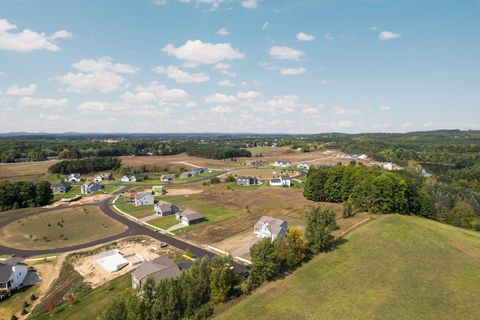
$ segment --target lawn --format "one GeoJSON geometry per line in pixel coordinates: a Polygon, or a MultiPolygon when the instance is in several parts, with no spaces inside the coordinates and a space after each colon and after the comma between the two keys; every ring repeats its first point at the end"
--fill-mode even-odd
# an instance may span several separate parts
{"type": "Polygon", "coordinates": [[[94,290],[85,296],[71,303],[58,307],[52,312],[52,316],[48,312],[31,319],[38,320],[45,320],[49,319],[64,320],[87,320],[96,319],[108,305],[112,301],[131,290],[131,274],[126,274],[114,280],[113,280],[94,290]]]}
{"type": "MultiPolygon", "coordinates": [[[[152,205],[140,206],[135,206],[131,203],[125,203],[123,204],[116,204],[117,207],[124,212],[129,214],[133,216],[138,219],[140,219],[151,215],[154,214],[154,210],[152,205]]],[[[120,203],[122,198],[119,198],[118,203],[120,203]]]]}
{"type": "Polygon", "coordinates": [[[66,192],[67,193],[54,195],[54,201],[57,201],[63,198],[72,198],[76,196],[76,195],[80,195],[83,197],[87,197],[90,195],[85,195],[81,193],[81,186],[79,185],[72,185],[72,187],[66,192]]]}
{"type": "Polygon", "coordinates": [[[286,278],[260,290],[216,318],[218,319],[405,319],[480,319],[479,299],[480,295],[480,233],[461,229],[417,217],[390,215],[376,220],[356,229],[345,237],[345,242],[332,252],[321,254],[286,278]]]}
{"type": "Polygon", "coordinates": [[[0,243],[16,248],[27,249],[35,249],[56,248],[79,244],[102,238],[120,233],[127,229],[124,225],[103,214],[98,207],[85,206],[81,207],[61,209],[31,216],[17,221],[8,225],[0,230],[0,243]]]}
{"type": "Polygon", "coordinates": [[[165,230],[179,223],[176,219],[175,216],[176,215],[168,215],[170,216],[160,217],[159,218],[152,220],[148,221],[148,223],[157,227],[165,230]]]}

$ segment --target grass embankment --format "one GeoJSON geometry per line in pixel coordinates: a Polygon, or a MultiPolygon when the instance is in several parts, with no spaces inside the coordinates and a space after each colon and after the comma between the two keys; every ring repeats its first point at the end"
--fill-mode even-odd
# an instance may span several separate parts
{"type": "Polygon", "coordinates": [[[78,207],[62,209],[43,213],[22,219],[8,225],[0,230],[0,243],[16,248],[31,249],[57,248],[84,243],[120,233],[126,230],[125,226],[105,215],[96,207],[84,206],[86,207],[78,207]]]}
{"type": "Polygon", "coordinates": [[[221,315],[216,319],[412,319],[480,319],[480,311],[478,307],[480,294],[480,233],[461,229],[416,217],[392,215],[371,222],[353,231],[345,237],[346,242],[336,250],[318,256],[285,279],[268,285],[221,315]]]}

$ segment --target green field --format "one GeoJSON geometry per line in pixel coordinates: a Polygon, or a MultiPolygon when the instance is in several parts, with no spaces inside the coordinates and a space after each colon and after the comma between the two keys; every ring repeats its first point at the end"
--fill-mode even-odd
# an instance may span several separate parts
{"type": "Polygon", "coordinates": [[[335,250],[318,256],[285,279],[277,281],[272,287],[259,291],[221,315],[217,319],[410,319],[480,319],[480,237],[480,233],[461,229],[416,217],[392,215],[371,222],[355,230],[345,237],[345,243],[335,250]]]}
{"type": "Polygon", "coordinates": [[[34,249],[55,248],[79,244],[102,238],[120,233],[126,230],[125,226],[102,213],[98,207],[85,206],[72,208],[60,209],[31,216],[17,221],[8,225],[0,230],[0,243],[16,248],[34,249]]]}
{"type": "Polygon", "coordinates": [[[83,298],[73,302],[59,307],[54,310],[51,315],[50,313],[46,313],[31,319],[38,320],[45,320],[49,319],[62,320],[87,320],[96,319],[99,314],[105,309],[108,304],[116,298],[124,294],[131,289],[131,274],[126,274],[94,290],[83,298]]]}
{"type": "MultiPolygon", "coordinates": [[[[152,205],[140,206],[135,206],[131,203],[125,203],[121,204],[116,204],[117,207],[124,212],[129,214],[133,216],[138,219],[140,219],[154,214],[154,209],[152,205]]],[[[120,203],[126,199],[120,197],[118,201],[117,199],[117,203],[120,203]]]]}
{"type": "Polygon", "coordinates": [[[213,171],[211,172],[207,172],[200,174],[196,176],[189,177],[185,179],[180,179],[178,176],[173,182],[173,184],[186,183],[190,183],[204,180],[207,178],[215,176],[222,173],[219,171],[213,171]]]}
{"type": "Polygon", "coordinates": [[[263,154],[263,155],[270,152],[279,151],[284,151],[290,149],[290,147],[278,147],[264,146],[261,146],[257,147],[253,147],[246,149],[251,152],[252,156],[257,156],[255,155],[263,154]]]}
{"type": "Polygon", "coordinates": [[[157,219],[152,220],[148,221],[148,223],[162,229],[166,229],[165,230],[179,223],[176,219],[175,216],[176,215],[169,215],[171,216],[160,217],[157,219]]]}

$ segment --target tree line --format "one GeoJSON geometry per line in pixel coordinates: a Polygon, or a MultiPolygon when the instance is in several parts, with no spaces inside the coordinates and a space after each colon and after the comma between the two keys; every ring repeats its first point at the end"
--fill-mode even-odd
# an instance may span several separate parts
{"type": "Polygon", "coordinates": [[[73,160],[66,160],[56,163],[49,167],[49,172],[52,173],[66,174],[75,173],[86,173],[103,171],[108,170],[114,170],[120,168],[121,164],[121,160],[119,158],[109,157],[103,158],[92,158],[73,160]]]}
{"type": "Polygon", "coordinates": [[[49,204],[53,200],[53,195],[50,183],[46,181],[36,183],[20,181],[12,183],[5,181],[0,183],[0,211],[4,211],[14,209],[42,206],[49,204]]]}
{"type": "Polygon", "coordinates": [[[239,148],[235,148],[223,146],[207,145],[196,145],[188,148],[187,153],[190,156],[196,156],[211,159],[226,159],[240,157],[252,157],[251,152],[245,149],[239,148]]]}

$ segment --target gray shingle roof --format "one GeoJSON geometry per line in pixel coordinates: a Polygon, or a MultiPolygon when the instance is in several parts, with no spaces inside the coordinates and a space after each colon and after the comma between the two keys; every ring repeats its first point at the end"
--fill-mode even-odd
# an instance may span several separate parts
{"type": "Polygon", "coordinates": [[[144,278],[151,277],[157,281],[164,278],[174,278],[178,276],[181,272],[178,266],[167,256],[162,256],[149,262],[145,262],[132,272],[132,276],[136,279],[141,282],[144,278]]]}

